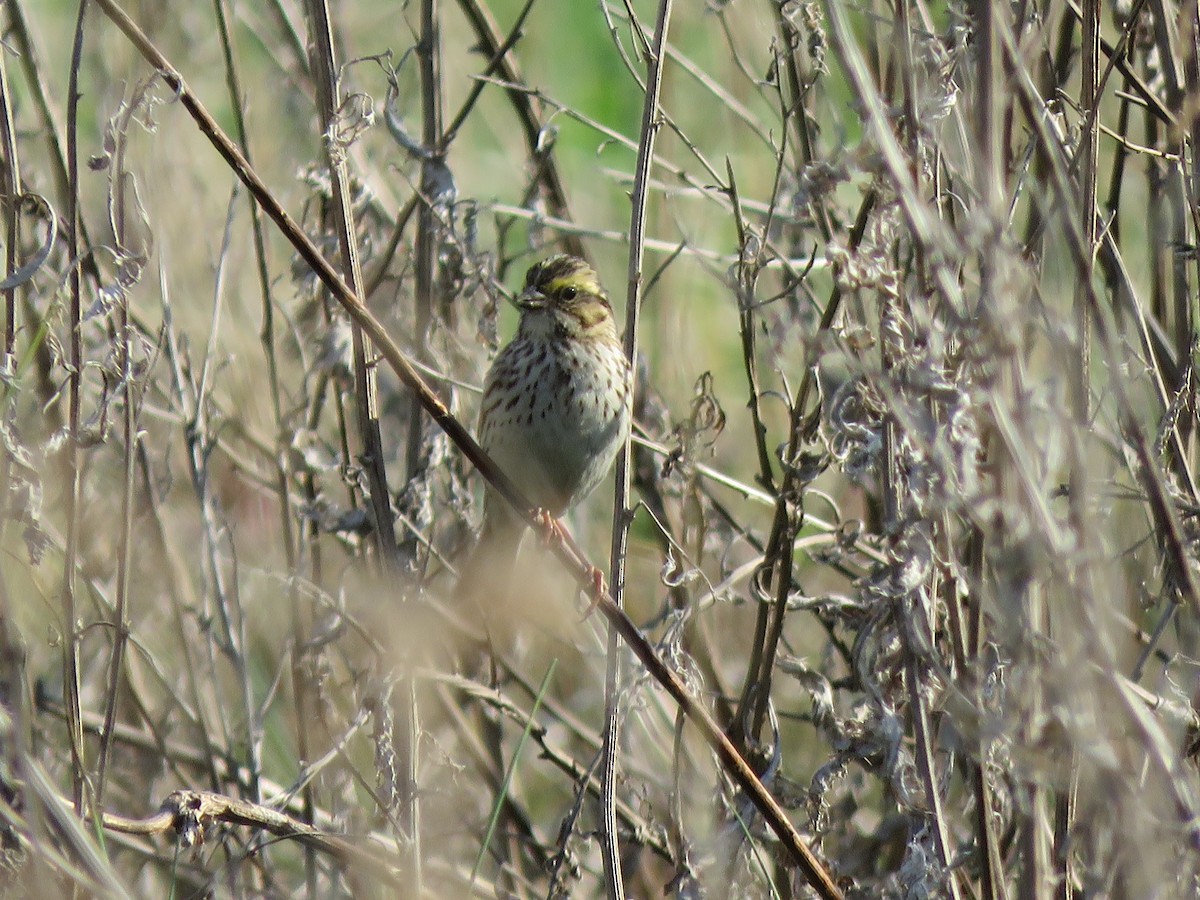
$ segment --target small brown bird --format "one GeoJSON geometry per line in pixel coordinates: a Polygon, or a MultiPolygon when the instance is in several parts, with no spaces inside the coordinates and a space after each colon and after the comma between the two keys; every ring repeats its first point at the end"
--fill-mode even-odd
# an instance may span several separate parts
{"type": "MultiPolygon", "coordinates": [[[[523,290],[515,302],[522,313],[517,335],[496,357],[486,377],[478,430],[481,445],[534,507],[556,518],[580,501],[602,481],[630,430],[631,372],[617,333],[611,306],[594,270],[582,258],[557,254],[529,268],[523,290]]],[[[527,526],[504,499],[489,488],[485,497],[484,523],[480,540],[463,573],[463,594],[476,598],[485,584],[505,591],[527,526]]]]}

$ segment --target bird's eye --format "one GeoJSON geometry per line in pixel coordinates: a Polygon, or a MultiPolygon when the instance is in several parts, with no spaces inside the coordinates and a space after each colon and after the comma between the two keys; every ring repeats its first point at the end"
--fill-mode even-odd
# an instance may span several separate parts
{"type": "Polygon", "coordinates": [[[576,298],[578,292],[576,288],[567,286],[561,290],[561,296],[563,300],[570,301],[576,298]]]}

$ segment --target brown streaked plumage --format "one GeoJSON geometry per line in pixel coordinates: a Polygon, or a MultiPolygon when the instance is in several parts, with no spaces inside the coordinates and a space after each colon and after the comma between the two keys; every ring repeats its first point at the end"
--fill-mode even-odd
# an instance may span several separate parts
{"type": "MultiPolygon", "coordinates": [[[[516,302],[522,313],[517,334],[497,355],[486,378],[479,423],[479,442],[533,506],[557,517],[579,502],[602,481],[629,432],[631,377],[609,302],[594,270],[581,258],[558,254],[532,266],[516,302]]],[[[464,571],[464,594],[478,597],[478,588],[486,584],[504,588],[526,527],[501,496],[488,489],[485,498],[485,516],[481,538],[464,571]]]]}

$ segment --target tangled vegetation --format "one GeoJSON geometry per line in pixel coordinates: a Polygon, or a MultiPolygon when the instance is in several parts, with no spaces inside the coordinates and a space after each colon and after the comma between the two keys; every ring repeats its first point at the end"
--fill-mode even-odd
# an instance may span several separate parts
{"type": "Polygon", "coordinates": [[[1200,626],[1196,299],[1200,276],[1200,11],[1181,0],[836,0],[325,2],[10,0],[0,8],[0,142],[5,324],[0,397],[0,896],[1097,898],[1194,897],[1200,889],[1197,642],[1200,626]],[[562,541],[535,516],[515,576],[482,608],[459,597],[456,577],[479,528],[484,480],[525,507],[472,441],[480,377],[516,319],[508,302],[530,263],[558,251],[586,256],[602,275],[637,363],[634,436],[613,480],[573,513],[562,541]]]}

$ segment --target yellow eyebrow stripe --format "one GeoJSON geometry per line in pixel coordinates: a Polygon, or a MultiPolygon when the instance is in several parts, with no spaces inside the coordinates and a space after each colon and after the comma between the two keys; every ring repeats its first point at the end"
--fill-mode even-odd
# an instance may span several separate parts
{"type": "Polygon", "coordinates": [[[574,273],[567,276],[554,279],[550,284],[548,289],[549,293],[555,293],[566,287],[571,287],[592,293],[599,293],[600,288],[597,282],[584,276],[583,273],[574,273]]]}

